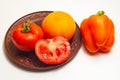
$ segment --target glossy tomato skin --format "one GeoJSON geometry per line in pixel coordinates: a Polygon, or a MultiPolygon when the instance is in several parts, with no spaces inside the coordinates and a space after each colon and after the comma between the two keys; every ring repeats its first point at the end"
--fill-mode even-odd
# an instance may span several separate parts
{"type": "Polygon", "coordinates": [[[114,43],[114,25],[111,19],[109,19],[109,17],[107,15],[103,14],[99,15],[91,15],[90,17],[83,20],[80,27],[80,31],[82,35],[84,43],[85,46],[88,51],[93,54],[97,53],[98,51],[107,52],[110,50],[114,43]]]}
{"type": "Polygon", "coordinates": [[[40,27],[40,25],[39,27],[36,23],[32,22],[31,22],[29,23],[30,27],[30,31],[28,32],[22,32],[23,26],[24,28],[24,23],[21,24],[17,26],[13,29],[11,37],[12,39],[12,41],[17,48],[22,51],[29,52],[34,50],[34,47],[36,43],[38,40],[43,38],[44,36],[42,29],[40,27]]]}
{"type": "Polygon", "coordinates": [[[59,36],[57,37],[55,37],[51,39],[41,40],[39,40],[36,44],[35,48],[35,52],[39,60],[47,64],[60,64],[64,62],[69,58],[71,51],[70,43],[68,42],[66,38],[59,36]]]}

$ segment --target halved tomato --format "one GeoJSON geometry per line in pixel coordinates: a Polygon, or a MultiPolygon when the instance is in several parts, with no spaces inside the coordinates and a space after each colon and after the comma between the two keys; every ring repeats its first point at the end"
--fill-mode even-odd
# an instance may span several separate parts
{"type": "Polygon", "coordinates": [[[55,37],[50,39],[40,40],[36,43],[35,48],[35,52],[39,60],[47,64],[59,64],[64,62],[69,58],[71,51],[71,49],[70,44],[66,38],[59,36],[57,37],[55,37]]]}

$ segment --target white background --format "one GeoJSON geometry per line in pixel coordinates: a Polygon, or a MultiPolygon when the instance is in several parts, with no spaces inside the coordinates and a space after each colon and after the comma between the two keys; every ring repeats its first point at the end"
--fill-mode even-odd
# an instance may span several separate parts
{"type": "Polygon", "coordinates": [[[120,1],[118,0],[0,0],[0,80],[120,80],[120,33],[120,1]],[[27,14],[38,11],[45,11],[43,10],[52,11],[64,11],[69,13],[79,25],[83,19],[88,17],[93,14],[97,14],[95,13],[100,10],[104,10],[107,16],[108,14],[109,18],[111,18],[114,23],[115,27],[115,41],[114,45],[109,53],[96,55],[94,56],[88,55],[86,51],[85,50],[83,44],[77,55],[71,62],[67,64],[63,67],[56,70],[54,70],[46,72],[33,72],[27,71],[20,69],[9,62],[5,55],[5,53],[3,50],[3,45],[4,39],[6,32],[13,22],[20,18],[21,17],[27,14]]]}

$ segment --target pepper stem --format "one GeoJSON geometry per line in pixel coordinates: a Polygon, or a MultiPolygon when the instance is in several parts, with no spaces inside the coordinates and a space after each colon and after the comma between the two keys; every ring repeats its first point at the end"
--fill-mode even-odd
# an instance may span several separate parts
{"type": "Polygon", "coordinates": [[[105,12],[103,11],[98,11],[97,14],[99,16],[103,15],[105,12]]]}
{"type": "Polygon", "coordinates": [[[21,31],[25,33],[30,32],[30,23],[29,25],[30,20],[28,20],[24,22],[24,26],[21,31]]]}

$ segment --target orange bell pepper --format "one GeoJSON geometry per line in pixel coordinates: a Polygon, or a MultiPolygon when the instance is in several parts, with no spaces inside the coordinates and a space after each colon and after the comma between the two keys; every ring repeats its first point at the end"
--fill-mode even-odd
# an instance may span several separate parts
{"type": "Polygon", "coordinates": [[[114,43],[114,38],[115,40],[114,35],[114,25],[112,21],[108,16],[104,14],[104,11],[97,11],[99,12],[95,15],[91,15],[90,17],[83,20],[80,26],[80,31],[83,38],[83,41],[85,46],[88,51],[89,52],[93,54],[97,53],[99,51],[103,52],[107,52],[110,51],[110,50],[114,43]]]}

